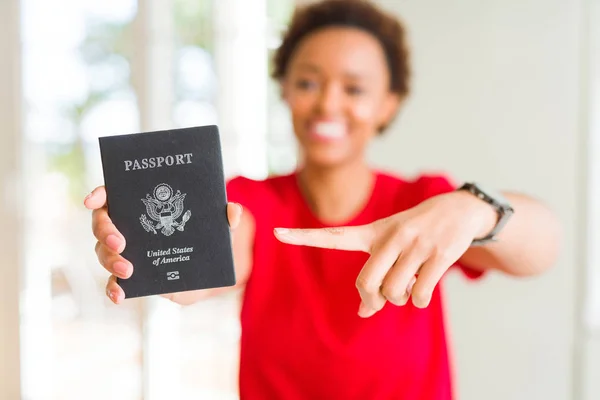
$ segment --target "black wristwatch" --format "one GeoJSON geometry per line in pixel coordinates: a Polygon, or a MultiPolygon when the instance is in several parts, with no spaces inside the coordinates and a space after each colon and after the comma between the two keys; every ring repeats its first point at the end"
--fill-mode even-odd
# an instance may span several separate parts
{"type": "Polygon", "coordinates": [[[484,201],[494,208],[498,215],[498,219],[494,228],[484,237],[476,239],[472,242],[472,246],[479,246],[496,240],[496,236],[503,228],[514,213],[514,210],[506,198],[501,193],[486,189],[484,190],[481,185],[474,183],[466,183],[456,190],[462,190],[470,192],[475,196],[484,201]]]}

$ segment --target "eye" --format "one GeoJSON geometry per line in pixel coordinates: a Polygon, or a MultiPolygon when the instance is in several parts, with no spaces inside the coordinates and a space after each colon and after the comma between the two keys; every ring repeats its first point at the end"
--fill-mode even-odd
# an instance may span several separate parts
{"type": "Polygon", "coordinates": [[[295,84],[296,88],[303,90],[309,90],[314,89],[317,87],[317,83],[315,81],[307,79],[298,79],[295,84]]]}
{"type": "Polygon", "coordinates": [[[356,96],[363,94],[364,92],[363,88],[355,85],[350,85],[352,86],[347,86],[345,90],[349,95],[356,96]]]}

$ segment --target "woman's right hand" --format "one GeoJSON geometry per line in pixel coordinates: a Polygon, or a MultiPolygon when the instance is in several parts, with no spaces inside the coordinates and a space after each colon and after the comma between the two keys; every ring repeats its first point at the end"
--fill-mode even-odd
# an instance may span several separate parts
{"type": "MultiPolygon", "coordinates": [[[[113,223],[108,215],[106,200],[106,193],[104,185],[95,189],[85,198],[84,203],[85,207],[92,210],[92,231],[97,240],[95,250],[100,263],[111,275],[108,280],[106,287],[106,294],[116,305],[125,299],[125,294],[123,290],[117,283],[117,277],[126,279],[132,276],[134,266],[130,262],[120,255],[126,247],[126,240],[113,223]]],[[[242,209],[240,205],[233,203],[228,203],[227,208],[227,213],[230,227],[233,229],[239,224],[242,213],[242,209]]]]}
{"type": "Polygon", "coordinates": [[[116,304],[120,303],[125,297],[124,290],[117,284],[116,277],[125,279],[129,278],[133,272],[133,264],[120,255],[126,247],[126,241],[124,237],[117,229],[109,217],[106,202],[106,192],[104,186],[100,186],[92,191],[84,200],[84,204],[88,209],[93,210],[92,215],[92,230],[97,242],[95,248],[99,263],[111,274],[106,286],[106,295],[116,304]]]}

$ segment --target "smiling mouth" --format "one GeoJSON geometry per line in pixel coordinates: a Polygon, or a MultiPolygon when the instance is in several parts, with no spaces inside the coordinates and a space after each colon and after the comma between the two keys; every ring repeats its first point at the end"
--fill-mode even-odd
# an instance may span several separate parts
{"type": "Polygon", "coordinates": [[[336,140],[341,139],[347,136],[347,132],[345,124],[338,122],[320,122],[313,124],[310,130],[312,136],[322,140],[336,140]]]}

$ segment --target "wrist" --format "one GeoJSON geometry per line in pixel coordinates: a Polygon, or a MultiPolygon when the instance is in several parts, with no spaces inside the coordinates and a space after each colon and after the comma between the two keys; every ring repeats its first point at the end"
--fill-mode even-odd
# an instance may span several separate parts
{"type": "Polygon", "coordinates": [[[481,199],[466,191],[457,191],[452,193],[464,207],[465,211],[467,215],[467,219],[473,223],[474,236],[474,240],[486,237],[495,227],[498,222],[499,218],[498,212],[489,204],[481,199]]]}

